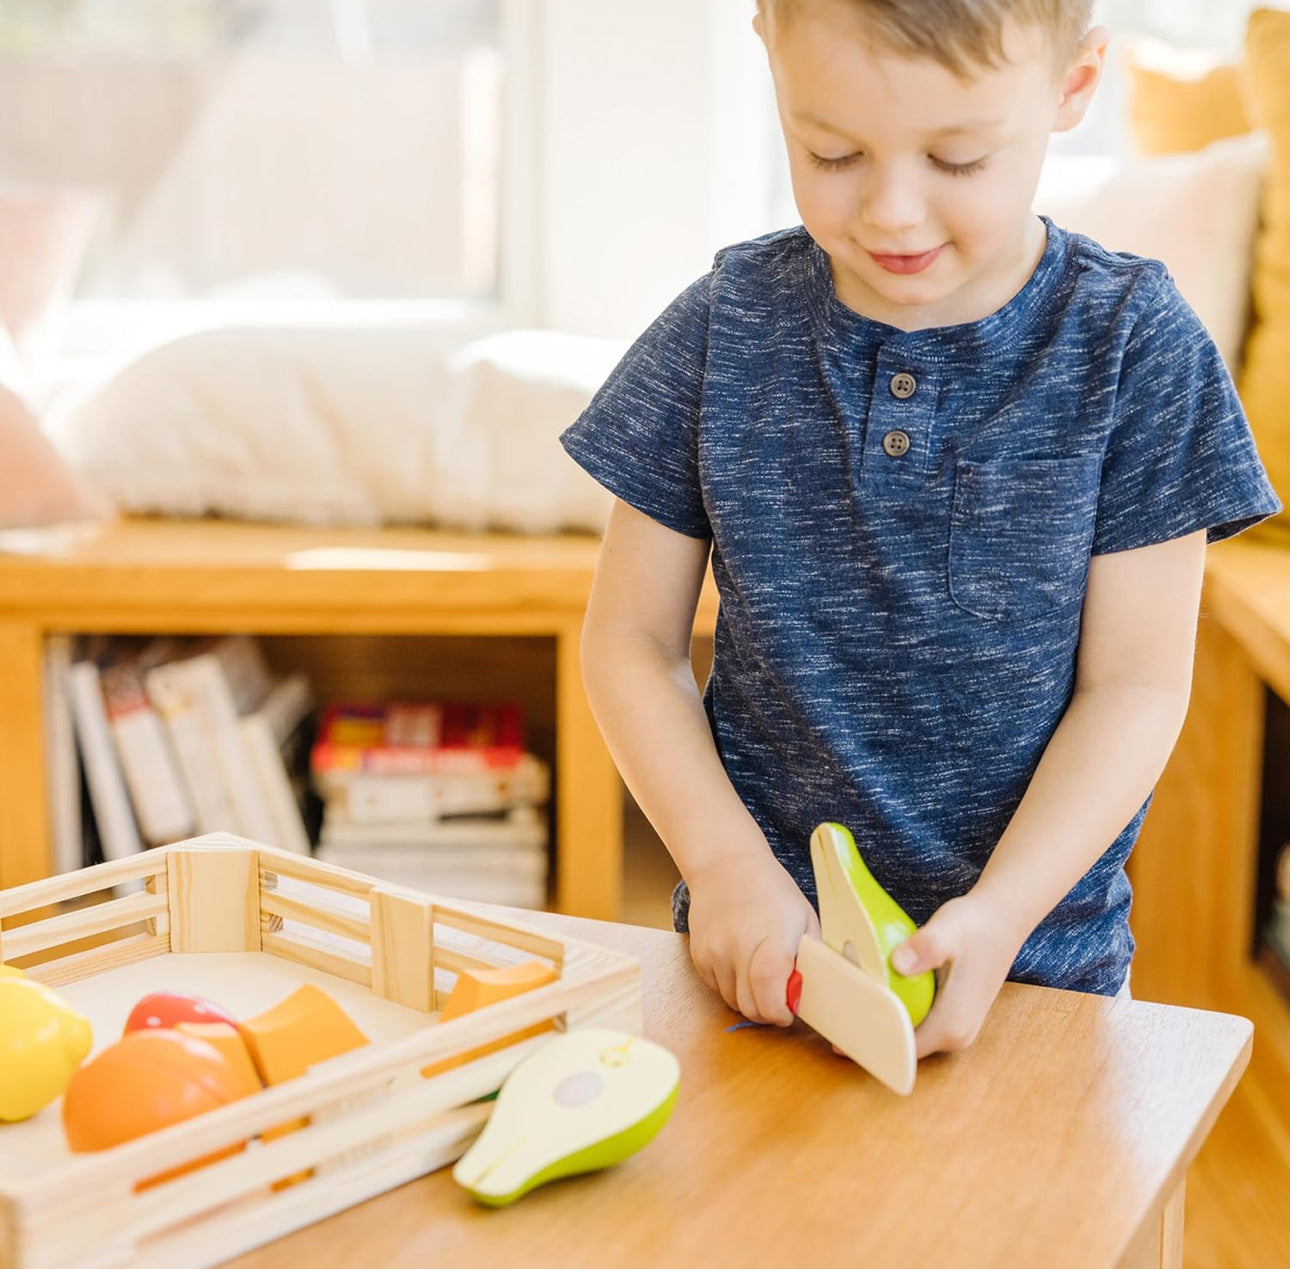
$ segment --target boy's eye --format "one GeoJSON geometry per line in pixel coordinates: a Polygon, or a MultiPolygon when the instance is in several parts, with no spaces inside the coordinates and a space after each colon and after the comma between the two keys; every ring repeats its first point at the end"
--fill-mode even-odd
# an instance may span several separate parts
{"type": "Polygon", "coordinates": [[[837,170],[848,167],[864,156],[859,152],[835,158],[830,158],[818,155],[808,150],[807,155],[813,165],[824,170],[837,170]]]}
{"type": "Polygon", "coordinates": [[[956,176],[968,176],[980,171],[986,166],[986,157],[966,163],[953,163],[939,159],[934,156],[929,156],[930,160],[937,169],[948,174],[956,176]]]}

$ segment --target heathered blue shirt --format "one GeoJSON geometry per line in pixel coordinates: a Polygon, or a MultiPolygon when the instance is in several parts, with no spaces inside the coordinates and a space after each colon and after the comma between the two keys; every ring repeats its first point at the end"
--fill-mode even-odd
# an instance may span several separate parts
{"type": "MultiPolygon", "coordinates": [[[[974,884],[1015,810],[1072,695],[1089,557],[1163,542],[1205,528],[1212,543],[1279,510],[1221,355],[1160,262],[1112,252],[1047,222],[1047,248],[1028,283],[1004,308],[974,323],[908,332],[859,316],[836,298],[827,257],[801,226],[721,250],[711,271],[687,288],[634,344],[562,441],[571,456],[616,496],[675,531],[712,541],[712,566],[721,601],[705,704],[718,753],[736,790],[802,891],[816,903],[808,837],[821,820],[849,825],[872,873],[918,924],[974,884]]],[[[1013,980],[1112,995],[1124,982],[1133,951],[1125,864],[1146,806],[1025,942],[1009,974],[1013,980]]],[[[688,894],[683,883],[673,897],[676,929],[687,930],[688,894]]]]}

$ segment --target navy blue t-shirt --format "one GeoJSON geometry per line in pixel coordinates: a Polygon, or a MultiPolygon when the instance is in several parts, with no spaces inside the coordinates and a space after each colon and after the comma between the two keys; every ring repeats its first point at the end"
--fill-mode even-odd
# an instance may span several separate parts
{"type": "MultiPolygon", "coordinates": [[[[1219,351],[1160,262],[1112,252],[1047,222],[1047,248],[1028,283],[1003,309],[969,324],[907,332],[860,316],[836,298],[827,256],[801,227],[721,250],[711,271],[687,288],[634,344],[562,441],[570,455],[616,496],[675,531],[710,540],[720,602],[713,667],[703,699],[723,767],[777,856],[815,903],[808,836],[821,820],[849,825],[872,873],[918,924],[974,884],[1017,806],[1071,698],[1089,555],[1134,549],[1207,528],[1210,542],[1232,535],[1279,510],[1219,351]]],[[[1016,981],[1110,994],[1123,984],[1133,952],[1125,865],[1147,805],[1025,942],[1009,974],[1016,981]]],[[[676,928],[687,929],[688,893],[682,883],[673,899],[676,928]]]]}

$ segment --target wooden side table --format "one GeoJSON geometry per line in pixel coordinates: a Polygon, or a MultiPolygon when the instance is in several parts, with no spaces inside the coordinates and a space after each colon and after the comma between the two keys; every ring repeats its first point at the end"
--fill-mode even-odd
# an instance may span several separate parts
{"type": "MultiPolygon", "coordinates": [[[[579,636],[599,543],[592,538],[454,534],[412,529],[337,531],[226,522],[126,520],[110,527],[0,532],[0,888],[47,876],[51,860],[42,720],[42,648],[48,633],[199,633],[542,636],[555,639],[557,856],[556,905],[563,912],[604,919],[617,916],[622,895],[622,786],[586,702],[579,667],[579,636]]],[[[698,630],[712,630],[717,602],[709,593],[701,609],[698,630]]]]}
{"type": "Polygon", "coordinates": [[[426,1265],[523,1265],[528,1269],[644,1269],[673,1264],[854,1266],[897,1264],[939,1269],[1181,1269],[1185,1171],[1250,1059],[1252,1027],[1245,1018],[1007,983],[972,1050],[923,1060],[911,1097],[893,1095],[806,1029],[743,1028],[691,968],[686,938],[671,933],[536,914],[528,922],[628,952],[642,959],[645,1034],[676,1052],[682,1072],[677,1108],[653,1144],[612,1172],[547,1185],[499,1212],[479,1208],[443,1169],[236,1259],[236,1269],[266,1269],[307,1264],[313,1269],[422,1269],[426,1265]]]}

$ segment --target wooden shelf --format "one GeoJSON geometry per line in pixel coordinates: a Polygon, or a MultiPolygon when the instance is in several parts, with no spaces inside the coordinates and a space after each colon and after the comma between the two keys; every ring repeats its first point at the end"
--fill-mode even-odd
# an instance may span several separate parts
{"type": "MultiPolygon", "coordinates": [[[[438,638],[456,673],[471,663],[470,687],[489,686],[541,661],[546,682],[528,685],[540,738],[554,758],[556,906],[568,914],[613,920],[621,908],[622,786],[582,692],[578,639],[600,543],[590,537],[444,533],[420,529],[325,530],[228,522],[126,519],[111,526],[0,532],[0,751],[0,888],[48,875],[50,848],[41,708],[43,640],[48,633],[247,633],[267,637],[276,664],[305,659],[322,678],[324,691],[343,678],[351,691],[368,681],[427,684],[435,674],[392,659],[378,641],[402,635],[417,657],[438,638]],[[491,668],[486,641],[496,640],[491,668]]],[[[697,616],[696,634],[711,634],[718,604],[710,580],[697,616]]]]}

